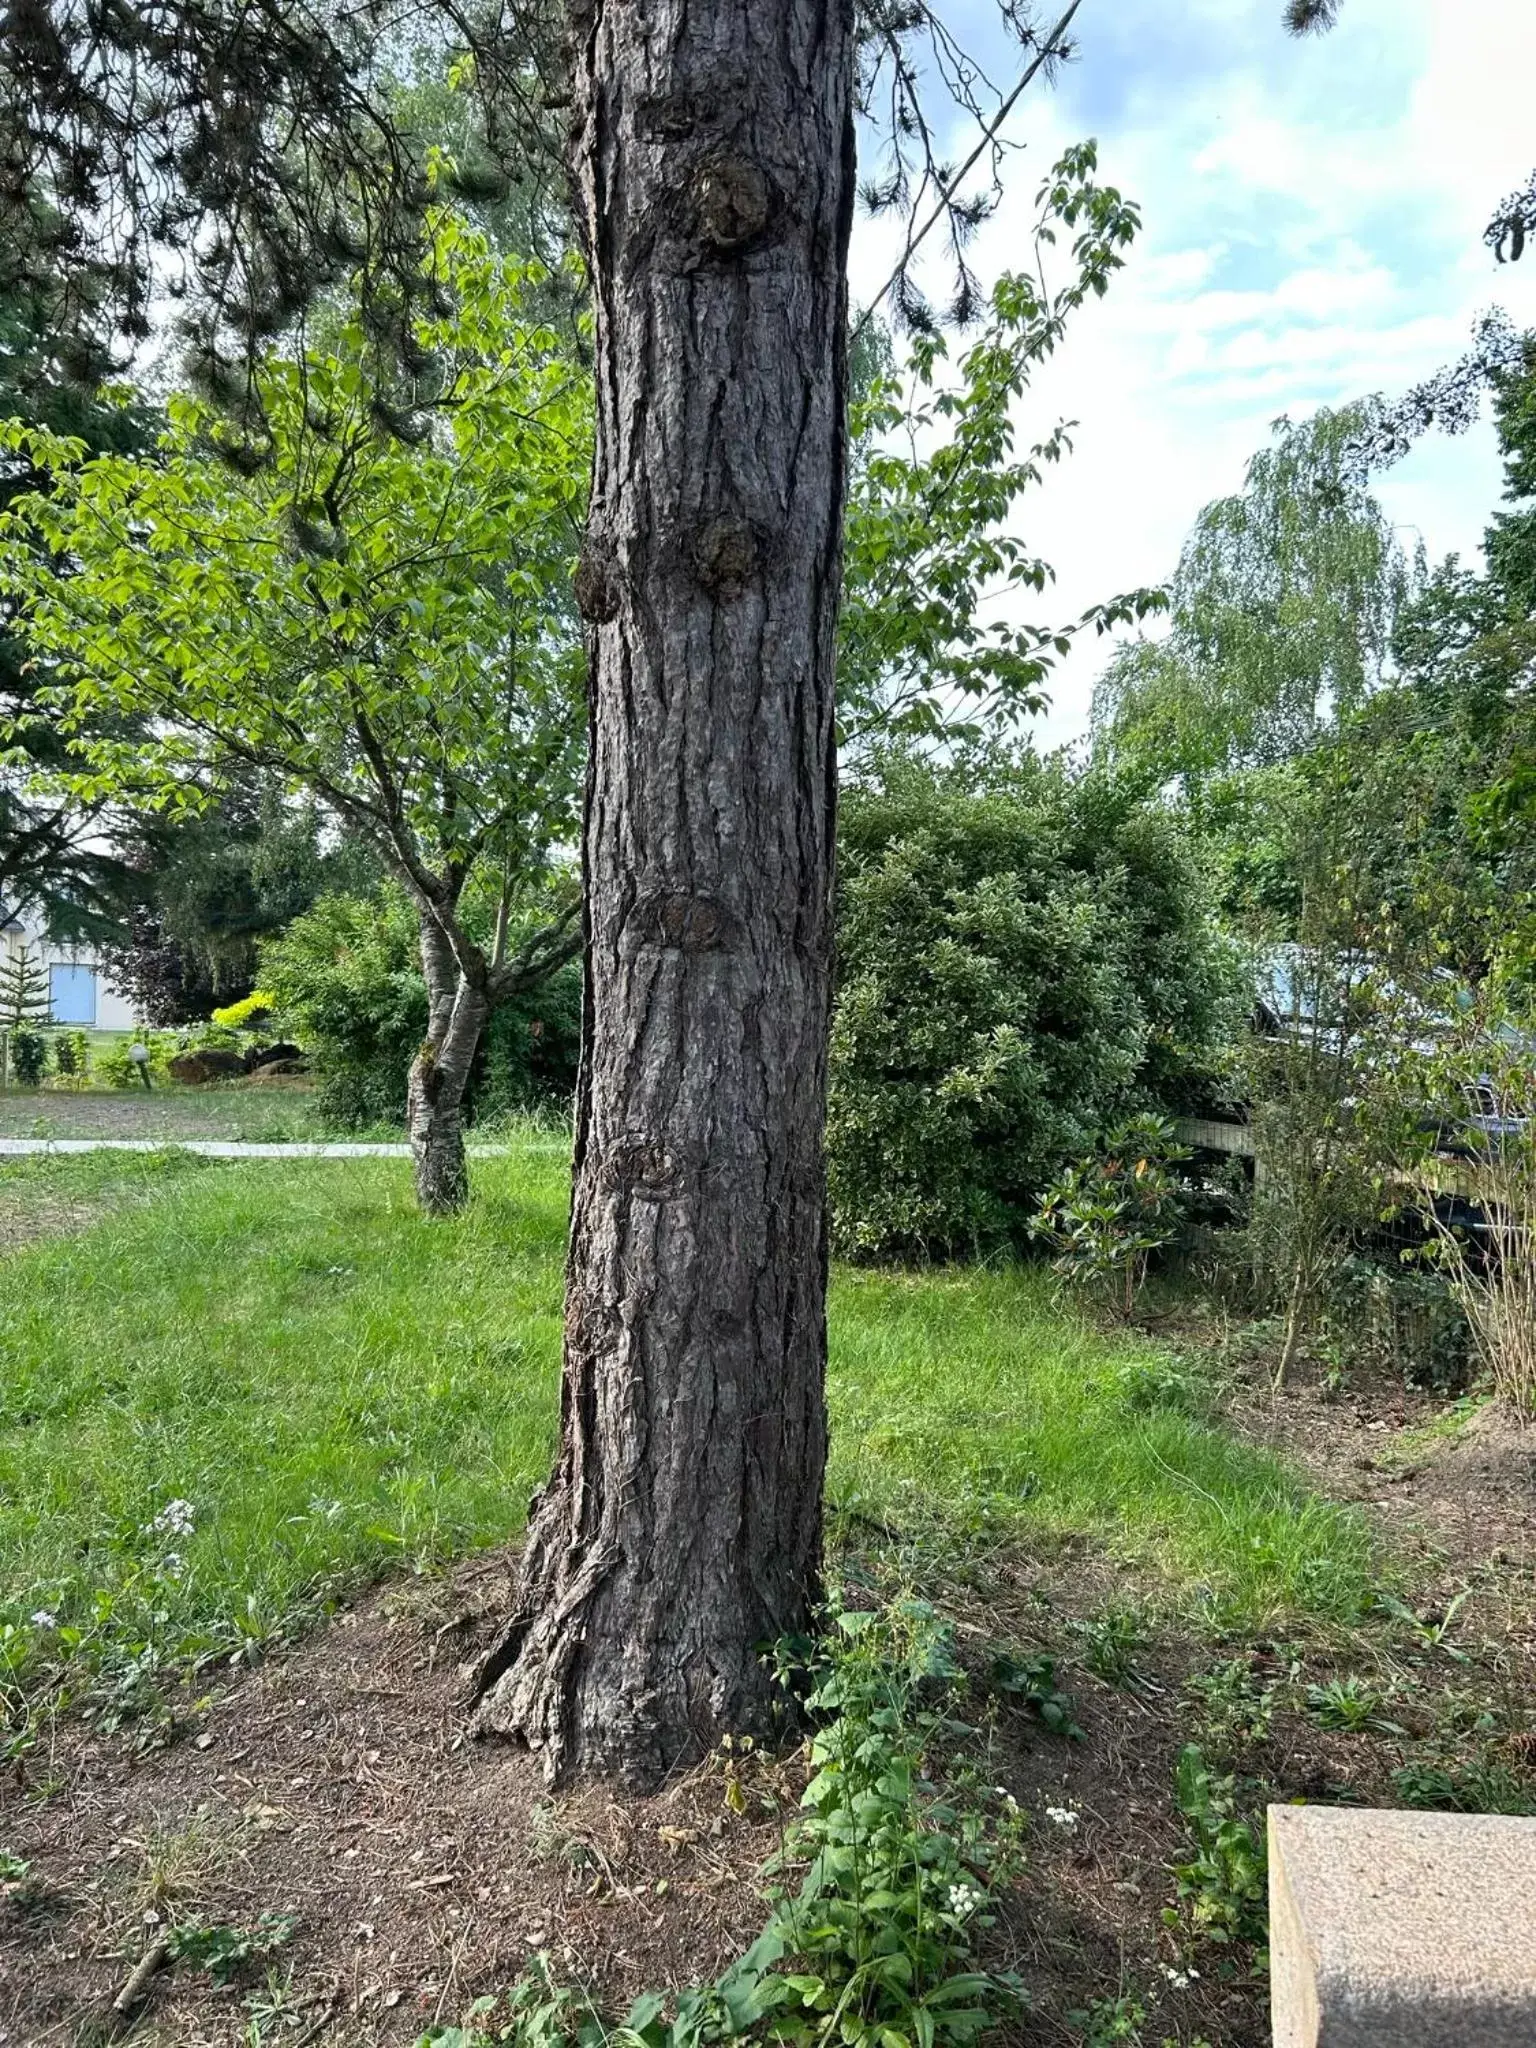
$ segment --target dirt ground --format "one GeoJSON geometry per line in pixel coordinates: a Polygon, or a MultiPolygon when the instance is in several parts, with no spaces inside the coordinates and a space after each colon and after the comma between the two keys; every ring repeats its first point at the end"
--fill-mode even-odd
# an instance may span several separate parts
{"type": "Polygon", "coordinates": [[[0,1184],[0,1255],[39,1238],[69,1235],[86,1229],[107,1209],[107,1199],[93,1200],[29,1186],[22,1188],[0,1184]]]}
{"type": "Polygon", "coordinates": [[[1422,1561],[1432,1577],[1423,1591],[1448,1597],[1481,1574],[1498,1589],[1497,1603],[1512,1628],[1529,1619],[1536,1562],[1536,1425],[1522,1425],[1499,1403],[1471,1398],[1450,1404],[1384,1377],[1334,1394],[1315,1373],[1310,1383],[1276,1394],[1259,1378],[1235,1390],[1228,1414],[1251,1437],[1274,1448],[1308,1472],[1321,1493],[1365,1508],[1399,1550],[1422,1561]]]}
{"type": "Polygon", "coordinates": [[[107,1138],[138,1140],[218,1139],[235,1140],[249,1133],[253,1122],[272,1122],[274,1115],[295,1122],[313,1090],[301,1080],[256,1084],[245,1082],[201,1088],[158,1087],[154,1090],[0,1090],[0,1137],[107,1138]]]}
{"type": "MultiPolygon", "coordinates": [[[[617,1798],[597,1785],[551,1796],[528,1756],[463,1740],[461,1662],[483,1644],[507,1597],[506,1561],[492,1558],[435,1584],[386,1587],[290,1654],[219,1689],[170,1747],[136,1758],[123,1739],[63,1730],[51,1758],[29,1760],[27,1791],[7,1794],[3,1840],[32,1866],[0,1936],[0,2038],[9,2045],[76,2042],[171,1915],[252,1927],[264,1912],[298,1916],[280,1965],[293,1976],[286,2009],[299,2026],[267,2039],[400,2044],[510,1982],[542,1950],[560,1975],[595,1984],[617,2006],[646,1988],[704,1981],[748,1945],[766,1916],[757,1871],[777,1846],[804,1779],[803,1757],[712,1759],[649,1799],[617,1798]],[[738,1771],[746,1812],[727,1799],[727,1768],[738,1771]]],[[[1071,1745],[1014,1715],[992,1733],[988,1768],[1035,1818],[1040,1850],[995,1939],[997,1965],[1019,1969],[1043,2003],[1015,2039],[1061,2041],[1063,2001],[1176,1962],[1179,1948],[1156,1926],[1180,1832],[1166,1792],[1180,1737],[1175,1672],[1161,1679],[1149,1668],[1136,1694],[1077,1700],[1087,1739],[1071,1745]],[[1044,1818],[1047,1805],[1080,1815],[1070,1833],[1044,1818]]],[[[160,1978],[136,2039],[191,2047],[239,2042],[250,2013],[201,1974],[178,1968],[160,1978]]],[[[1258,2044],[1263,2029],[1252,1989],[1228,1991],[1212,1982],[1189,2015],[1224,2042],[1258,2044]]],[[[1038,1583],[1023,1565],[1009,1564],[991,1589],[1038,1613],[1038,1583]]]]}
{"type": "MultiPolygon", "coordinates": [[[[30,1866],[0,1907],[0,2041],[8,2048],[84,2042],[169,1919],[254,1927],[264,1913],[295,1916],[288,1945],[227,1990],[183,1963],[156,1976],[133,2039],[165,2048],[230,2048],[241,2041],[370,2048],[404,2043],[513,1981],[536,1954],[616,2007],[643,1989],[704,1981],[747,1945],[765,1918],[759,1868],[778,1846],[804,1777],[803,1756],[712,1758],[649,1799],[617,1797],[598,1785],[551,1794],[526,1755],[464,1740],[464,1674],[508,1605],[510,1558],[490,1555],[440,1580],[388,1584],[281,1658],[209,1684],[168,1745],[147,1750],[66,1719],[0,1793],[0,1845],[30,1866]]],[[[1536,1763],[1536,1437],[1469,1407],[1452,1414],[1386,1387],[1337,1399],[1303,1382],[1276,1400],[1251,1385],[1234,1390],[1233,1417],[1310,1469],[1327,1491],[1360,1501],[1413,1566],[1414,1605],[1431,1624],[1455,1591],[1472,1586],[1450,1649],[1425,1638],[1210,1643],[1154,1626],[1117,1684],[1094,1675],[1073,1620],[1148,1595],[1091,1544],[990,1547],[938,1562],[924,1591],[955,1624],[962,1654],[982,1665],[994,1645],[1053,1653],[1086,1739],[1071,1743],[1014,1709],[972,1700],[988,1773],[1028,1815],[1027,1868],[992,1936],[989,1963],[1021,1974],[1033,2004],[1001,2037],[1024,2048],[1082,2040],[1067,2016],[1093,1999],[1133,1993],[1145,2008],[1142,2042],[1257,2048],[1268,2039],[1265,1985],[1245,1951],[1218,1949],[1164,1923],[1189,1840],[1169,1792],[1181,1744],[1214,1741],[1256,1814],[1266,1799],[1393,1800],[1391,1767],[1447,1726],[1477,1724],[1484,1750],[1518,1772],[1536,1763]],[[1329,1731],[1302,1709],[1303,1684],[1364,1667],[1395,1680],[1394,1735],[1329,1731]],[[1213,1736],[1189,1683],[1215,1671],[1257,1691],[1290,1675],[1261,1725],[1213,1736]]],[[[842,1562],[855,1588],[878,1588],[885,1565],[877,1545],[842,1562]]]]}

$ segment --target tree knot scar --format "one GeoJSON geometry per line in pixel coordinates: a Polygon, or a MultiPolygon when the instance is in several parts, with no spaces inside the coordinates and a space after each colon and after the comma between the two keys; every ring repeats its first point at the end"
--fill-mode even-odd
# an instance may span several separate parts
{"type": "Polygon", "coordinates": [[[710,118],[712,102],[684,89],[646,96],[637,102],[635,112],[636,132],[646,140],[657,142],[682,140],[696,133],[710,118]]]}
{"type": "Polygon", "coordinates": [[[607,624],[618,615],[620,597],[619,579],[611,556],[589,537],[581,553],[573,578],[573,591],[581,616],[591,624],[607,624]]]}
{"type": "Polygon", "coordinates": [[[621,1333],[621,1318],[614,1309],[589,1294],[573,1288],[566,1299],[567,1350],[573,1358],[589,1358],[612,1350],[621,1333]]]}
{"type": "Polygon", "coordinates": [[[611,1147],[601,1167],[602,1184],[614,1191],[640,1199],[661,1201],[682,1193],[684,1182],[683,1161],[658,1137],[637,1134],[621,1139],[611,1147]]]}
{"type": "Polygon", "coordinates": [[[721,516],[709,521],[698,530],[693,543],[694,570],[699,584],[705,589],[720,595],[728,595],[741,590],[751,581],[758,564],[758,541],[752,528],[746,521],[730,516],[721,516]]]}
{"type": "Polygon", "coordinates": [[[747,158],[719,153],[707,159],[695,173],[694,194],[700,238],[719,253],[741,250],[763,232],[769,221],[772,195],[769,181],[762,169],[747,158]]]}
{"type": "Polygon", "coordinates": [[[640,942],[691,952],[701,952],[729,945],[736,931],[736,921],[726,906],[716,898],[683,890],[666,890],[641,900],[636,907],[634,927],[640,942]]]}

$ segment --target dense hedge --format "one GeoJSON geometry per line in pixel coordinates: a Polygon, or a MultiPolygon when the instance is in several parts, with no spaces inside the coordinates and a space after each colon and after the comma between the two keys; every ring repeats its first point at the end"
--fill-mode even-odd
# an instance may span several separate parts
{"type": "Polygon", "coordinates": [[[961,1255],[1019,1242],[1040,1193],[1064,1160],[1084,1154],[1104,1127],[1141,1108],[1176,1114],[1206,1100],[1241,1006],[1237,964],[1216,933],[1184,835],[1166,812],[1102,776],[1077,776],[1029,757],[988,753],[937,766],[904,756],[885,759],[844,793],[840,825],[839,976],[833,1027],[828,1139],[834,1239],[841,1253],[859,1257],[961,1255]]]}
{"type": "MultiPolygon", "coordinates": [[[[359,1125],[403,1120],[408,1067],[427,1029],[427,1004],[414,911],[398,888],[384,886],[369,895],[326,895],[261,950],[261,983],[274,997],[283,1021],[313,1057],[320,1077],[323,1110],[336,1123],[359,1125]]],[[[506,1004],[490,1021],[472,1079],[467,1108],[472,1119],[548,1102],[566,1105],[574,1085],[580,1026],[580,971],[573,963],[523,1000],[506,1004]]]]}

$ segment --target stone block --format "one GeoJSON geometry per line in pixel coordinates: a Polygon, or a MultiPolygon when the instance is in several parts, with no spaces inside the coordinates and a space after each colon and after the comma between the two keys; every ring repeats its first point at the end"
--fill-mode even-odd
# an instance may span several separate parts
{"type": "Polygon", "coordinates": [[[1536,2048],[1536,1819],[1314,1806],[1269,1808],[1270,1948],[1274,2048],[1536,2048]]]}

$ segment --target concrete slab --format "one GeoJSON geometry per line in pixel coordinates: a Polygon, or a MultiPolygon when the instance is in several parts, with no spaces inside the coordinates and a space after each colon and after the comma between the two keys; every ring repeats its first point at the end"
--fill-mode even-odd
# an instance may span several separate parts
{"type": "Polygon", "coordinates": [[[1270,1951],[1274,2048],[1536,2048],[1536,1819],[1346,1808],[1273,1806],[1269,1809],[1270,1951]]]}

